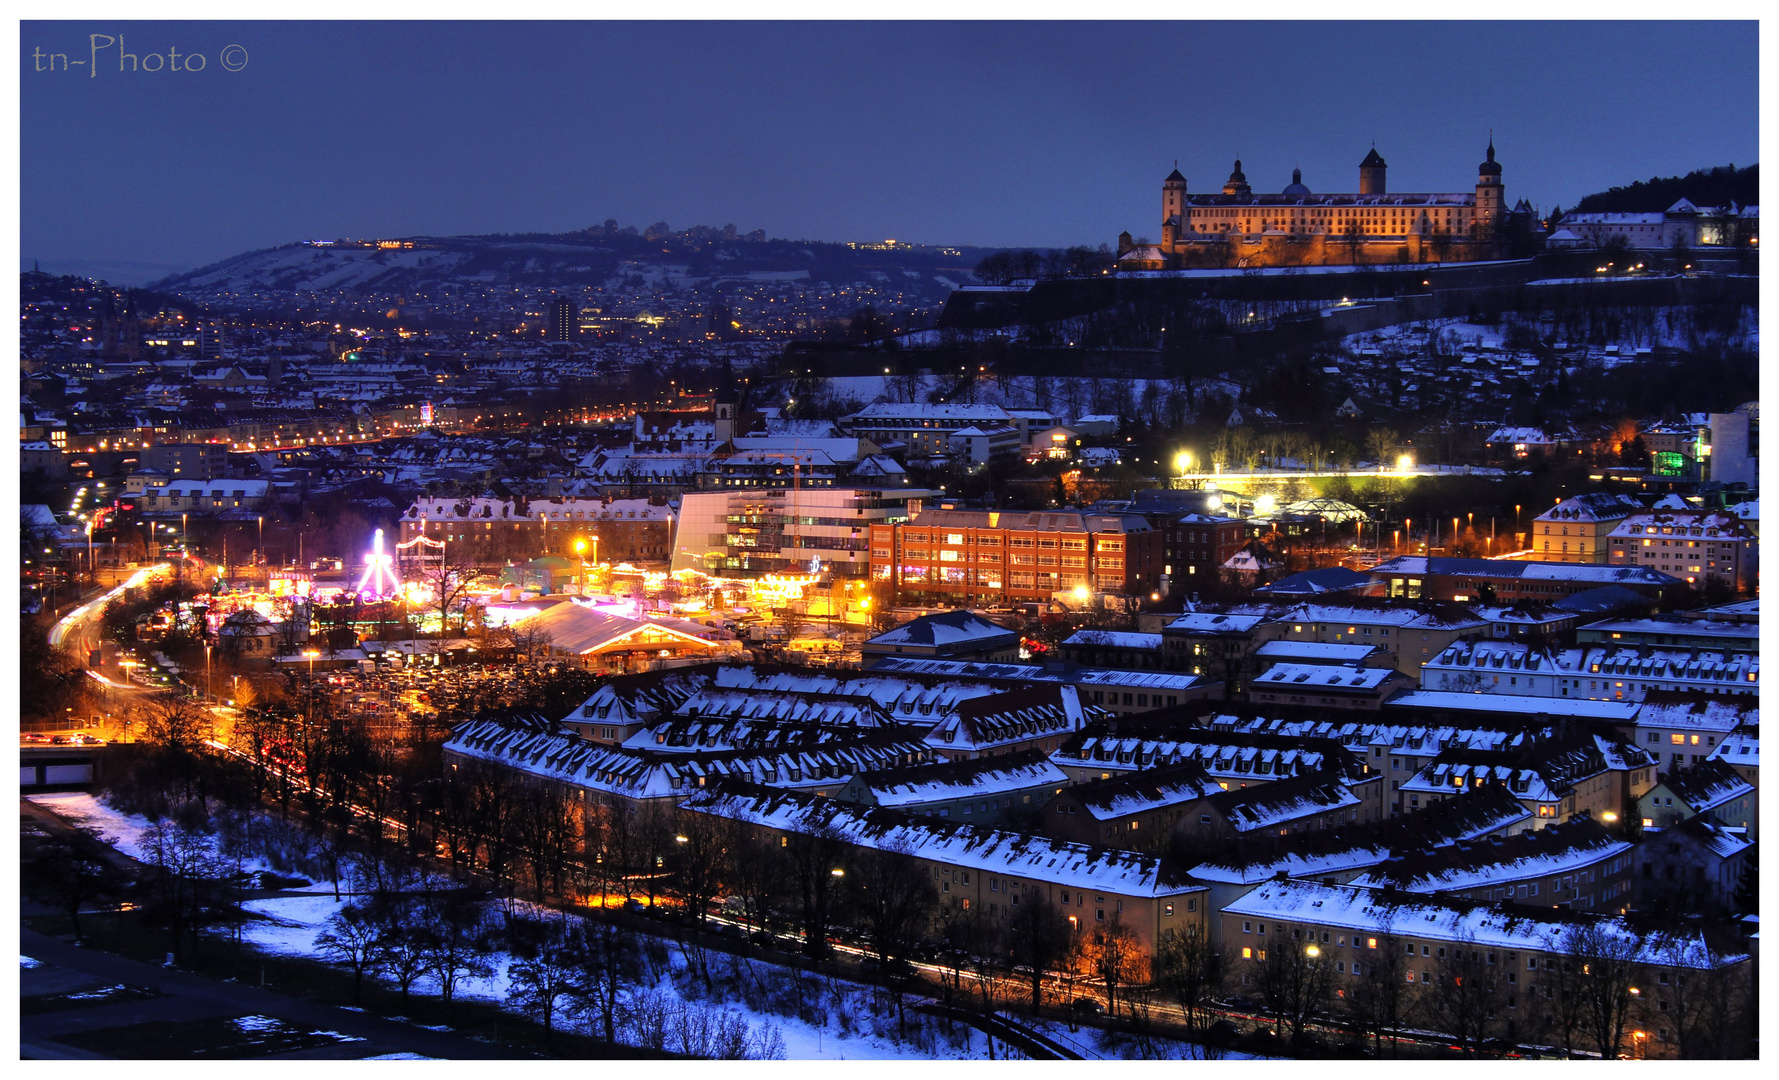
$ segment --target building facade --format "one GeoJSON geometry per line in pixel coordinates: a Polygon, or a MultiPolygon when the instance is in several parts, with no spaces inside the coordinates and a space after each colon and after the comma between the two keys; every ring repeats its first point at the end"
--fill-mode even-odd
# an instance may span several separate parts
{"type": "Polygon", "coordinates": [[[1067,511],[1025,513],[965,510],[925,510],[906,524],[873,525],[869,542],[872,579],[890,583],[901,596],[961,605],[1047,602],[1060,592],[1084,599],[1092,594],[1143,595],[1156,587],[1163,563],[1163,535],[1139,515],[1101,514],[1067,511]]]}
{"type": "Polygon", "coordinates": [[[1535,560],[1547,562],[1609,563],[1607,537],[1620,522],[1643,509],[1641,504],[1627,497],[1607,494],[1591,493],[1563,500],[1533,520],[1532,548],[1535,560]]]}
{"type": "Polygon", "coordinates": [[[1477,260],[1496,257],[1508,228],[1529,229],[1530,214],[1524,207],[1509,212],[1492,138],[1472,190],[1436,193],[1389,193],[1386,181],[1387,164],[1374,147],[1359,165],[1358,192],[1315,194],[1303,183],[1300,169],[1279,194],[1255,194],[1238,161],[1220,193],[1189,194],[1187,180],[1176,168],[1163,182],[1160,244],[1138,246],[1126,232],[1118,238],[1120,270],[1156,270],[1201,267],[1240,267],[1400,264],[1477,260]]]}
{"type": "Polygon", "coordinates": [[[1641,566],[1673,575],[1693,585],[1709,584],[1748,593],[1757,587],[1759,539],[1734,515],[1721,512],[1695,512],[1659,511],[1630,515],[1619,522],[1609,535],[1607,562],[1614,566],[1641,566]]]}
{"type": "Polygon", "coordinates": [[[549,555],[596,562],[662,563],[670,556],[677,517],[665,500],[635,499],[547,499],[443,498],[423,497],[411,505],[401,518],[401,542],[404,551],[413,549],[418,537],[446,545],[451,554],[462,552],[477,563],[494,564],[549,555]]]}
{"type": "Polygon", "coordinates": [[[693,570],[724,578],[759,578],[770,574],[811,575],[828,572],[839,578],[864,578],[872,564],[873,539],[876,529],[890,527],[920,513],[923,500],[939,494],[928,489],[906,488],[773,488],[731,492],[688,492],[682,500],[680,523],[673,550],[672,571],[693,570]]]}

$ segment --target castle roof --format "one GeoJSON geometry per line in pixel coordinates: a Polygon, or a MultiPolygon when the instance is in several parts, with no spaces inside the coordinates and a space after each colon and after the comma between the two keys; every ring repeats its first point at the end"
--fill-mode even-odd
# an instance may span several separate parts
{"type": "Polygon", "coordinates": [[[1177,167],[1166,177],[1164,182],[1176,182],[1185,183],[1186,179],[1179,171],[1177,167]]]}
{"type": "Polygon", "coordinates": [[[1301,169],[1293,169],[1293,182],[1284,188],[1282,194],[1286,196],[1296,196],[1301,197],[1311,195],[1310,189],[1301,183],[1301,169]]]}
{"type": "Polygon", "coordinates": [[[1364,160],[1360,164],[1360,168],[1377,167],[1386,167],[1386,163],[1373,146],[1370,150],[1364,160]]]}
{"type": "Polygon", "coordinates": [[[1491,138],[1487,150],[1486,161],[1479,166],[1479,173],[1485,175],[1499,176],[1501,172],[1501,166],[1495,159],[1495,152],[1491,138]]]}

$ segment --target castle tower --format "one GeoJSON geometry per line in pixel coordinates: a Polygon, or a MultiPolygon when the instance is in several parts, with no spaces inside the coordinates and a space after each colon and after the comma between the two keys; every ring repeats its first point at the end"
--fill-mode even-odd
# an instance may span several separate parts
{"type": "Polygon", "coordinates": [[[1386,163],[1373,146],[1359,166],[1359,186],[1358,193],[1362,195],[1386,195],[1386,163]]]}
{"type": "Polygon", "coordinates": [[[1185,198],[1187,193],[1187,179],[1178,171],[1177,166],[1164,181],[1163,190],[1163,222],[1178,217],[1183,219],[1185,198]]]}
{"type": "Polygon", "coordinates": [[[1478,168],[1478,180],[1476,188],[1476,223],[1479,237],[1491,236],[1501,222],[1505,206],[1500,164],[1496,162],[1491,133],[1485,160],[1478,168]]]}
{"type": "Polygon", "coordinates": [[[1223,187],[1223,194],[1244,197],[1251,195],[1251,188],[1247,181],[1243,172],[1239,157],[1234,163],[1234,168],[1228,180],[1223,187]]]}

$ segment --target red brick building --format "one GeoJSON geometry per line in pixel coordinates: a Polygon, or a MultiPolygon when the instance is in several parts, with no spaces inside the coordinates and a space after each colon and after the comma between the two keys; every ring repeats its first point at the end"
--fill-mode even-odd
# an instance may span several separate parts
{"type": "Polygon", "coordinates": [[[900,598],[968,605],[1047,601],[1056,593],[1140,595],[1156,589],[1165,563],[1164,536],[1140,515],[1083,513],[1078,511],[1004,512],[977,510],[926,510],[909,523],[871,526],[871,579],[892,582],[900,598]]]}

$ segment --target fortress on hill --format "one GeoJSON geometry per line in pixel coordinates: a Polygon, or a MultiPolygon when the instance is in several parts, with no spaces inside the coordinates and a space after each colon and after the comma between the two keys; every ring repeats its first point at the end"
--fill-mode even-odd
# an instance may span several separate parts
{"type": "Polygon", "coordinates": [[[1473,191],[1392,194],[1387,188],[1385,159],[1373,147],[1359,165],[1358,190],[1352,193],[1313,193],[1294,169],[1291,183],[1276,194],[1254,193],[1238,161],[1220,193],[1189,194],[1187,179],[1176,169],[1163,181],[1161,242],[1135,242],[1128,231],[1119,236],[1117,267],[1121,271],[1202,268],[1420,264],[1500,258],[1513,237],[1531,233],[1534,213],[1524,200],[1510,210],[1491,138],[1473,191]]]}

